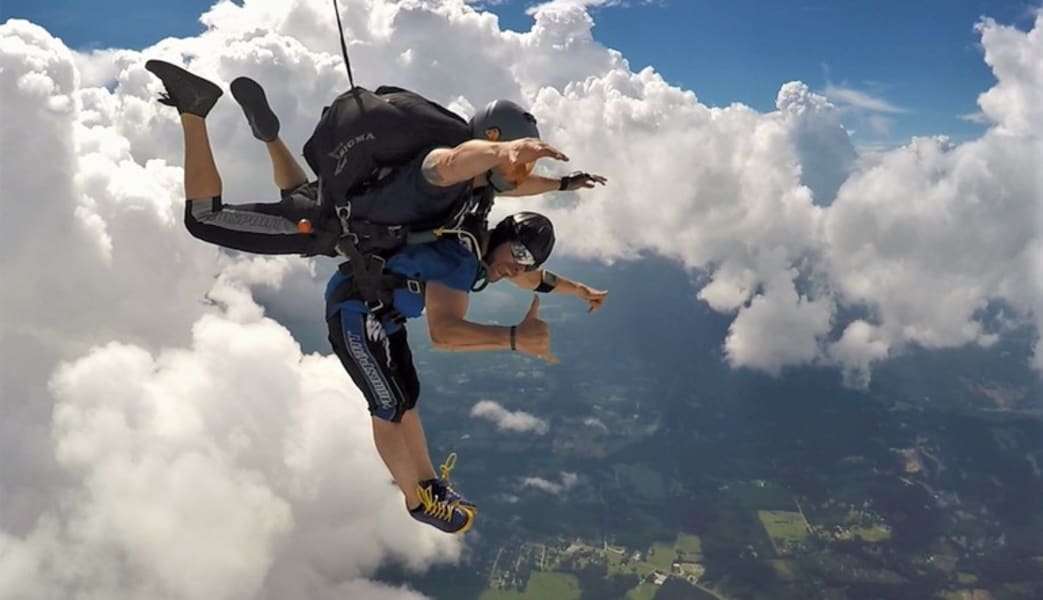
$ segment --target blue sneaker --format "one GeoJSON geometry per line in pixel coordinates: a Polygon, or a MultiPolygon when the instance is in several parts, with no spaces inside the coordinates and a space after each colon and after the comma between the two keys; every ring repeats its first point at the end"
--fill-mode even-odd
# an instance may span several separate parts
{"type": "Polygon", "coordinates": [[[440,477],[422,482],[420,486],[431,486],[437,499],[444,500],[451,504],[461,506],[477,514],[477,506],[462,495],[452,485],[450,476],[452,469],[455,467],[457,456],[455,452],[449,455],[446,460],[440,466],[440,477]]]}
{"type": "Polygon", "coordinates": [[[420,497],[421,503],[418,507],[409,511],[411,516],[416,520],[432,526],[445,532],[461,535],[467,532],[473,525],[475,514],[470,510],[464,507],[453,505],[445,500],[437,500],[432,486],[424,487],[418,486],[418,493],[420,497]]]}

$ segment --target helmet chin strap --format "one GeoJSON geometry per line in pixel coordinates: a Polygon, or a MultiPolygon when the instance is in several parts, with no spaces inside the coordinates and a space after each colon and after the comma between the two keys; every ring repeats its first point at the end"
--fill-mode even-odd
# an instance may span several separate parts
{"type": "Polygon", "coordinates": [[[479,292],[485,289],[490,284],[488,277],[489,277],[488,266],[486,262],[480,259],[479,262],[479,268],[475,280],[472,284],[471,291],[474,292],[479,292]]]}

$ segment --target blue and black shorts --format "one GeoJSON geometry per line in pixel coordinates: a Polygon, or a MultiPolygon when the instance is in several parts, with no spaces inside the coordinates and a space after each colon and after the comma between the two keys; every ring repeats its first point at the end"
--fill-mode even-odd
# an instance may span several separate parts
{"type": "Polygon", "coordinates": [[[349,306],[354,303],[362,306],[360,301],[348,301],[328,312],[329,341],[345,369],[366,398],[371,415],[386,421],[399,422],[406,411],[415,407],[419,394],[420,386],[404,326],[398,326],[390,335],[382,323],[371,314],[349,306]]]}

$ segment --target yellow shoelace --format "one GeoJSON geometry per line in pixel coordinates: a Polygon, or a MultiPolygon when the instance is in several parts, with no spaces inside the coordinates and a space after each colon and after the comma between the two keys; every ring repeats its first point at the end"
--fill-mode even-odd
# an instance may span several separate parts
{"type": "Polygon", "coordinates": [[[455,452],[449,454],[445,461],[440,466],[440,476],[447,486],[451,487],[451,482],[450,475],[453,468],[455,467],[457,456],[455,452]]]}
{"type": "Polygon", "coordinates": [[[444,501],[440,502],[435,500],[431,488],[418,487],[418,492],[425,514],[444,521],[450,521],[454,511],[454,507],[444,501]]]}

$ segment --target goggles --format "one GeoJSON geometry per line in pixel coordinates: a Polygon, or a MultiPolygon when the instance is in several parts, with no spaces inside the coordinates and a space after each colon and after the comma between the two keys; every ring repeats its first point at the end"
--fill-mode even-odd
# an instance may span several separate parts
{"type": "Polygon", "coordinates": [[[512,241],[510,244],[511,252],[514,262],[522,266],[526,267],[526,270],[531,270],[535,269],[537,265],[535,257],[533,255],[525,245],[517,241],[512,241]]]}

